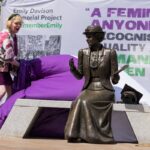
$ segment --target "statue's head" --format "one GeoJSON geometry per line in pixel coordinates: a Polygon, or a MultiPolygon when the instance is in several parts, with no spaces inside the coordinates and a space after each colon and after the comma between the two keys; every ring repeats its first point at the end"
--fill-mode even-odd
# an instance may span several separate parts
{"type": "Polygon", "coordinates": [[[89,26],[84,30],[86,31],[82,34],[96,33],[102,33],[103,31],[101,27],[102,26],[91,26],[93,25],[89,26]]]}
{"type": "Polygon", "coordinates": [[[105,33],[102,29],[101,26],[96,26],[90,25],[92,26],[88,26],[83,33],[83,34],[87,35],[91,35],[95,36],[98,40],[100,42],[104,40],[105,33]]]}

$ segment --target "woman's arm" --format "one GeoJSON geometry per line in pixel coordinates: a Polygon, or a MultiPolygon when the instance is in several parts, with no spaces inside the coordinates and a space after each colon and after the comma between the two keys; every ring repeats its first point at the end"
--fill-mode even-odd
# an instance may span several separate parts
{"type": "Polygon", "coordinates": [[[4,62],[9,63],[15,66],[19,67],[19,63],[16,59],[16,56],[15,56],[13,47],[12,42],[10,39],[11,38],[8,38],[3,41],[4,56],[3,58],[2,58],[4,62]]]}
{"type": "Polygon", "coordinates": [[[118,73],[116,75],[117,70],[118,72],[118,67],[117,54],[115,50],[111,50],[111,79],[113,84],[117,84],[119,81],[120,77],[118,73]]]}
{"type": "Polygon", "coordinates": [[[73,59],[70,59],[69,63],[70,67],[70,70],[74,76],[78,79],[82,79],[83,75],[83,53],[82,48],[80,51],[79,49],[78,56],[78,68],[76,68],[74,64],[73,59]]]}

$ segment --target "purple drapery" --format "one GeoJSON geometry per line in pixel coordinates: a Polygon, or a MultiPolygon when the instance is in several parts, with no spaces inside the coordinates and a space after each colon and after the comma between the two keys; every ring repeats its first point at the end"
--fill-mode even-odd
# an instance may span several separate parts
{"type": "MultiPolygon", "coordinates": [[[[17,76],[14,77],[13,88],[13,93],[17,93],[16,92],[21,90],[24,89],[25,89],[31,85],[31,81],[36,80],[36,76],[34,72],[34,70],[32,66],[32,61],[34,61],[38,62],[37,63],[38,66],[39,64],[39,59],[31,60],[31,61],[27,60],[22,60],[24,59],[20,60],[19,59],[20,66],[17,72],[17,76]]],[[[40,70],[40,65],[39,68],[40,70]]]]}
{"type": "MultiPolygon", "coordinates": [[[[72,76],[70,72],[68,63],[70,58],[72,58],[72,56],[68,55],[56,55],[52,56],[45,56],[40,58],[27,61],[28,60],[20,60],[20,67],[18,71],[18,75],[19,76],[15,77],[15,81],[13,85],[14,90],[14,94],[10,97],[8,99],[1,107],[0,105],[0,127],[2,126],[4,122],[12,108],[16,100],[20,98],[27,98],[37,100],[35,99],[52,100],[74,100],[79,93],[82,87],[83,81],[84,80],[77,80],[72,76]]],[[[75,63],[77,63],[77,59],[75,58],[74,57],[75,63]]]]}

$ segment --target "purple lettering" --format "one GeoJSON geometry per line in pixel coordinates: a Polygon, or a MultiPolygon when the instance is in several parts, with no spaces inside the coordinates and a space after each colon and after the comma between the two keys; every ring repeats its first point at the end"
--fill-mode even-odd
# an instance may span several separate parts
{"type": "Polygon", "coordinates": [[[94,8],[93,13],[92,11],[91,17],[92,17],[96,16],[101,17],[101,13],[99,8],[94,8]]]}
{"type": "Polygon", "coordinates": [[[136,28],[136,22],[134,21],[127,21],[125,25],[126,29],[131,30],[137,29],[136,28]]]}
{"type": "Polygon", "coordinates": [[[114,15],[115,13],[117,9],[118,8],[108,8],[107,13],[107,17],[111,17],[113,13],[114,15]]]}
{"type": "Polygon", "coordinates": [[[113,29],[113,20],[107,21],[109,20],[104,20],[102,26],[103,29],[107,29],[105,28],[109,29],[113,29]]]}
{"type": "Polygon", "coordinates": [[[125,15],[126,11],[126,8],[118,8],[117,16],[121,16],[122,17],[127,15],[125,15]]]}
{"type": "Polygon", "coordinates": [[[128,10],[128,17],[134,17],[135,18],[136,17],[141,18],[142,16],[141,10],[143,9],[140,8],[136,9],[130,8],[128,10]]]}
{"type": "Polygon", "coordinates": [[[137,21],[137,30],[143,29],[141,30],[147,30],[149,26],[149,22],[142,23],[144,22],[141,21],[137,21]]]}
{"type": "Polygon", "coordinates": [[[117,29],[121,29],[123,24],[124,24],[124,20],[114,20],[115,24],[116,22],[117,28],[117,29]]]}
{"type": "Polygon", "coordinates": [[[128,8],[127,15],[128,17],[137,18],[141,18],[150,17],[150,9],[140,8],[128,8]]]}
{"type": "Polygon", "coordinates": [[[99,20],[93,20],[92,25],[95,26],[99,26],[100,24],[99,20]]]}

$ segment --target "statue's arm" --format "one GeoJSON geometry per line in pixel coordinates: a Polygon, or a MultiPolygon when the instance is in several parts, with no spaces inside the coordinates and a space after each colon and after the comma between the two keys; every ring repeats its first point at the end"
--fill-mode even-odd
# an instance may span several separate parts
{"type": "Polygon", "coordinates": [[[119,74],[117,73],[116,75],[117,70],[118,72],[118,67],[117,54],[115,50],[111,50],[110,54],[111,52],[111,79],[113,84],[117,84],[119,82],[120,78],[119,74]]]}
{"type": "Polygon", "coordinates": [[[78,67],[75,66],[73,60],[74,59],[70,59],[69,63],[70,67],[70,70],[73,75],[78,79],[82,79],[83,75],[83,50],[81,50],[83,49],[79,50],[78,55],[78,67]]]}

